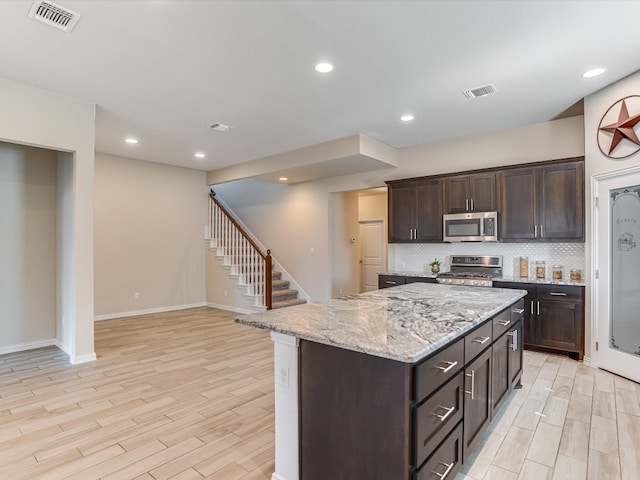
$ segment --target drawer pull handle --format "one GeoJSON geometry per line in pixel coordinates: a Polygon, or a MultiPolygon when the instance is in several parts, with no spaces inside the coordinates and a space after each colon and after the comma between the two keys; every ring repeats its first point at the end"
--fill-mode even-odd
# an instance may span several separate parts
{"type": "Polygon", "coordinates": [[[443,363],[445,363],[449,366],[445,367],[437,365],[436,368],[441,370],[441,373],[446,373],[456,366],[459,363],[456,361],[452,362],[448,361],[443,361],[443,363]]]}
{"type": "Polygon", "coordinates": [[[443,480],[448,476],[450,472],[453,468],[455,464],[455,462],[450,463],[452,464],[447,464],[443,462],[439,462],[439,465],[443,465],[443,466],[447,467],[444,473],[441,474],[435,471],[432,471],[432,473],[439,477],[439,478],[443,480]]]}
{"type": "Polygon", "coordinates": [[[471,378],[471,387],[470,391],[465,391],[465,393],[470,395],[471,396],[471,400],[474,400],[475,380],[475,371],[471,369],[471,372],[464,375],[471,378]]]}
{"type": "Polygon", "coordinates": [[[481,344],[481,345],[485,343],[490,340],[491,337],[489,336],[485,337],[479,337],[473,340],[473,342],[481,344]]]}
{"type": "Polygon", "coordinates": [[[550,295],[555,296],[567,296],[567,293],[559,292],[550,292],[550,295]]]}
{"type": "Polygon", "coordinates": [[[395,285],[398,283],[394,281],[385,281],[386,284],[395,285]]]}
{"type": "Polygon", "coordinates": [[[455,410],[455,406],[449,407],[449,408],[442,406],[437,407],[441,409],[448,411],[444,415],[440,415],[434,412],[432,415],[440,419],[441,422],[444,422],[455,410]]]}
{"type": "Polygon", "coordinates": [[[519,315],[524,313],[524,308],[520,309],[516,309],[512,310],[516,313],[519,314],[519,315]]]}
{"type": "Polygon", "coordinates": [[[511,320],[506,320],[502,321],[498,321],[497,323],[502,326],[506,326],[510,324],[511,322],[511,320]]]}

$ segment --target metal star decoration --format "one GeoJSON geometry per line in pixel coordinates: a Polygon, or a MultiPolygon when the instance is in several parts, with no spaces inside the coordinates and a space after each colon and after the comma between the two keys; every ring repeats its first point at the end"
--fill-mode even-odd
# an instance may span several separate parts
{"type": "Polygon", "coordinates": [[[617,122],[612,124],[600,127],[600,130],[613,133],[613,136],[608,154],[609,156],[624,138],[639,146],[640,146],[640,140],[634,130],[634,126],[640,122],[640,113],[629,117],[627,106],[624,98],[621,103],[621,106],[617,122]]]}

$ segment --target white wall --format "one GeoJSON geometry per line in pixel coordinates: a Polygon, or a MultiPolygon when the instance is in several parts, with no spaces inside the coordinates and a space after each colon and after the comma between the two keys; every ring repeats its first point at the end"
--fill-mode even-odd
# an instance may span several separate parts
{"type": "Polygon", "coordinates": [[[207,221],[207,197],[206,172],[97,153],[95,161],[95,315],[99,319],[201,305],[205,304],[205,256],[204,227],[207,221]]]}
{"type": "Polygon", "coordinates": [[[0,352],[54,344],[56,337],[56,214],[57,155],[54,151],[0,142],[0,352]]]}
{"type": "MultiPolygon", "coordinates": [[[[628,158],[615,160],[607,157],[600,151],[597,142],[597,129],[602,117],[612,104],[627,96],[640,94],[640,71],[622,80],[586,98],[584,103],[585,145],[585,171],[587,210],[585,229],[586,229],[586,240],[585,244],[587,260],[593,259],[593,237],[592,233],[593,207],[593,193],[591,188],[592,176],[599,174],[620,170],[640,165],[640,153],[636,153],[628,158]]],[[[591,357],[594,340],[591,333],[592,322],[591,301],[594,266],[588,260],[586,269],[587,287],[586,294],[587,298],[586,311],[586,355],[591,357]]],[[[632,115],[639,112],[629,111],[632,115]]]]}
{"type": "Polygon", "coordinates": [[[312,301],[330,299],[332,278],[330,269],[331,261],[328,239],[330,227],[329,193],[383,186],[386,180],[453,172],[466,170],[579,156],[584,154],[583,116],[512,129],[485,135],[441,142],[399,150],[399,164],[397,168],[286,186],[254,180],[243,180],[214,186],[218,194],[265,245],[272,250],[276,257],[311,296],[312,301]],[[312,246],[315,254],[309,253],[312,246]]]}
{"type": "MultiPolygon", "coordinates": [[[[94,346],[93,313],[93,198],[95,105],[26,85],[0,78],[0,104],[2,111],[0,118],[0,141],[41,147],[68,153],[69,168],[61,172],[70,178],[63,186],[58,180],[58,196],[65,195],[70,200],[62,204],[69,219],[66,225],[69,242],[58,243],[58,268],[65,275],[58,283],[58,312],[63,317],[56,320],[61,327],[57,333],[58,344],[69,354],[72,364],[95,359],[94,346]]],[[[58,165],[66,163],[60,160],[58,165]]]]}

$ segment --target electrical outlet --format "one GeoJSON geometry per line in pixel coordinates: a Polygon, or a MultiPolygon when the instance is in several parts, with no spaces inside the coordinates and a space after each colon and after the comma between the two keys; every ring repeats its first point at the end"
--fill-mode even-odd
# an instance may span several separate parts
{"type": "Polygon", "coordinates": [[[289,388],[289,385],[290,370],[288,367],[284,367],[279,370],[278,382],[281,386],[289,388]]]}
{"type": "Polygon", "coordinates": [[[226,289],[223,291],[224,298],[225,297],[229,296],[228,295],[228,293],[226,289]]]}
{"type": "Polygon", "coordinates": [[[140,300],[140,296],[139,292],[135,292],[134,295],[134,299],[138,300],[139,298],[140,300]]]}
{"type": "Polygon", "coordinates": [[[310,254],[314,254],[315,252],[315,251],[314,247],[310,247],[310,254]]]}
{"type": "Polygon", "coordinates": [[[340,288],[339,290],[339,294],[342,295],[343,293],[343,288],[340,288]]]}

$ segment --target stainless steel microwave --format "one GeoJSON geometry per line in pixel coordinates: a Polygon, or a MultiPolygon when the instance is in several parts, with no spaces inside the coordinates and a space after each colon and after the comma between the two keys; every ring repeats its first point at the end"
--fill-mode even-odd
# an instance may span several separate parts
{"type": "Polygon", "coordinates": [[[456,214],[445,214],[443,217],[443,242],[498,242],[498,212],[493,212],[472,212],[456,214]]]}

